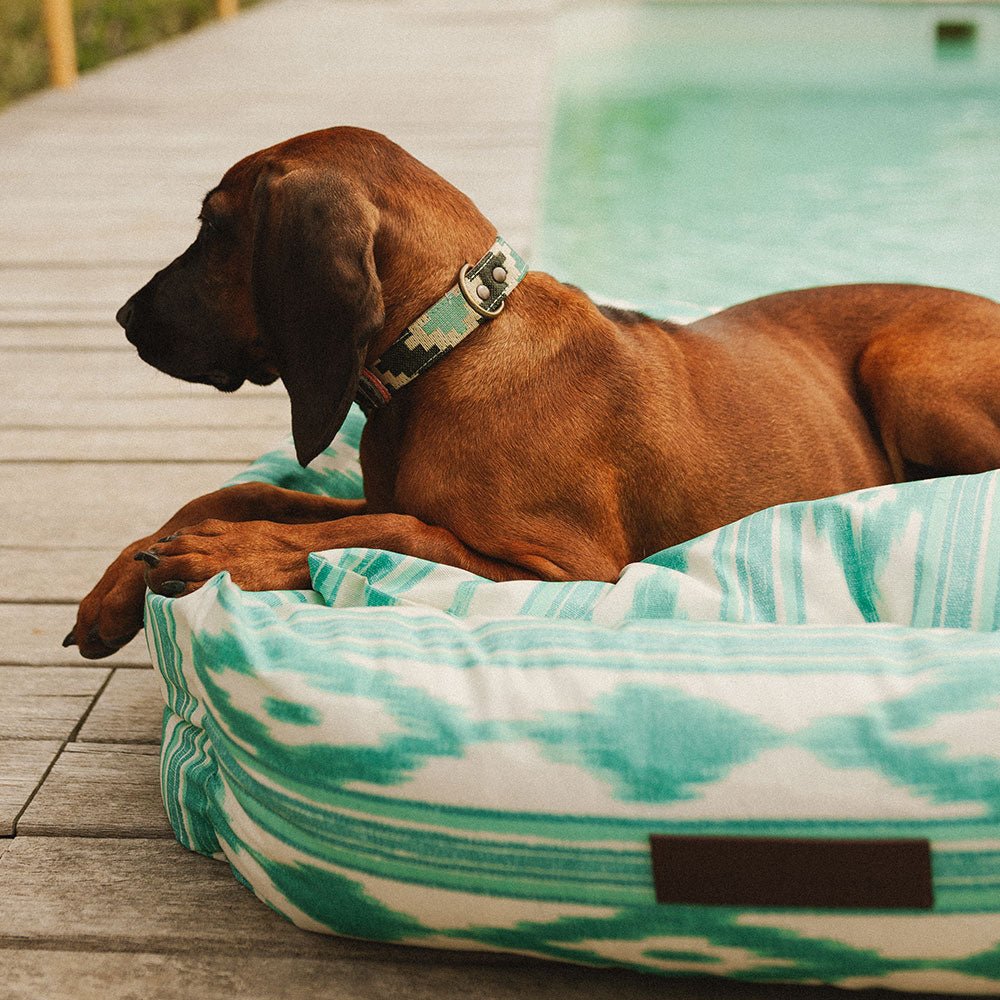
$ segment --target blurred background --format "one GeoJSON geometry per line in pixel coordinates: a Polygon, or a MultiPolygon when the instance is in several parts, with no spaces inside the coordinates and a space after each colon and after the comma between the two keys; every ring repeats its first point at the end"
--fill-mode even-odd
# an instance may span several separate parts
{"type": "MultiPolygon", "coordinates": [[[[218,0],[74,0],[71,13],[74,29],[78,68],[82,71],[90,70],[110,60],[141,49],[196,27],[218,15],[218,0]]],[[[17,98],[49,85],[50,68],[45,29],[45,10],[41,0],[5,0],[0,7],[0,107],[17,98]]],[[[243,8],[250,7],[263,0],[242,0],[243,8]]]]}

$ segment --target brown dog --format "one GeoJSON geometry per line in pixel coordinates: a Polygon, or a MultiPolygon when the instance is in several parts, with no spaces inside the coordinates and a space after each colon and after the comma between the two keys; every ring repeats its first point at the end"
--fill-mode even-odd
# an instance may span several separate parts
{"type": "MultiPolygon", "coordinates": [[[[307,552],[339,547],[372,546],[455,565],[496,580],[519,578],[614,580],[625,564],[771,505],[929,475],[978,472],[1000,466],[1000,305],[972,295],[920,286],[859,284],[766,296],[683,327],[592,304],[584,293],[532,271],[510,295],[508,306],[370,416],[361,441],[365,501],[333,500],[255,483],[225,488],[189,503],[157,531],[127,547],[82,604],[68,639],[87,657],[107,656],[141,628],[144,587],[172,595],[189,592],[224,568],[244,590],[308,587],[307,552]]],[[[410,323],[454,285],[460,266],[480,259],[496,231],[465,196],[384,137],[361,129],[336,128],[292,139],[238,162],[205,199],[196,243],[131,298],[118,317],[143,360],[176,377],[234,391],[246,379],[264,385],[280,377],[289,393],[296,453],[304,465],[329,445],[356,395],[360,371],[382,355],[410,323]]]]}

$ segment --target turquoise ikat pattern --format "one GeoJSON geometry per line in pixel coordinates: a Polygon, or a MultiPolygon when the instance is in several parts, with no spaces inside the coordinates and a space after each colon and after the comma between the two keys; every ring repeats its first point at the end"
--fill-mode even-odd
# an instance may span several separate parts
{"type": "MultiPolygon", "coordinates": [[[[147,598],[147,637],[165,687],[163,795],[175,834],[190,849],[225,859],[261,900],[310,930],[402,943],[512,951],[598,966],[623,966],[653,973],[993,995],[1000,989],[1000,472],[868,490],[832,499],[773,508],[626,568],[617,584],[493,583],[452,568],[376,550],[337,550],[310,556],[314,591],[245,593],[222,574],[185,599],[147,598]],[[647,849],[650,833],[826,837],[919,837],[931,840],[935,902],[931,911],[850,911],[657,905],[647,849]]],[[[360,496],[357,444],[363,421],[355,410],[332,448],[309,469],[300,469],[289,444],[263,457],[240,477],[344,496],[360,496]]]]}

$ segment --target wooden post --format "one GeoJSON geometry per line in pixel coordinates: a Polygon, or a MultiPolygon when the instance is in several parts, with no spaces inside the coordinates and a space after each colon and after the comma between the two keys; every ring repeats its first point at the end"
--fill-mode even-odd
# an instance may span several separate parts
{"type": "Polygon", "coordinates": [[[47,44],[49,52],[50,76],[53,87],[68,88],[75,84],[78,74],[72,8],[72,0],[43,0],[43,9],[47,44]]]}
{"type": "Polygon", "coordinates": [[[238,11],[238,0],[216,0],[217,13],[220,19],[225,19],[230,18],[236,15],[238,11]]]}

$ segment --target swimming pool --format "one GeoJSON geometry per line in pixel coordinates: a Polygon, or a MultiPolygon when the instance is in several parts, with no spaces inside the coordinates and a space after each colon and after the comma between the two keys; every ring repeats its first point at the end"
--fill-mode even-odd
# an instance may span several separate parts
{"type": "Polygon", "coordinates": [[[915,281],[1000,296],[1000,5],[933,5],[656,4],[578,10],[564,16],[550,149],[535,265],[602,296],[629,301],[660,316],[688,316],[771,292],[812,285],[856,281],[915,281]]]}

